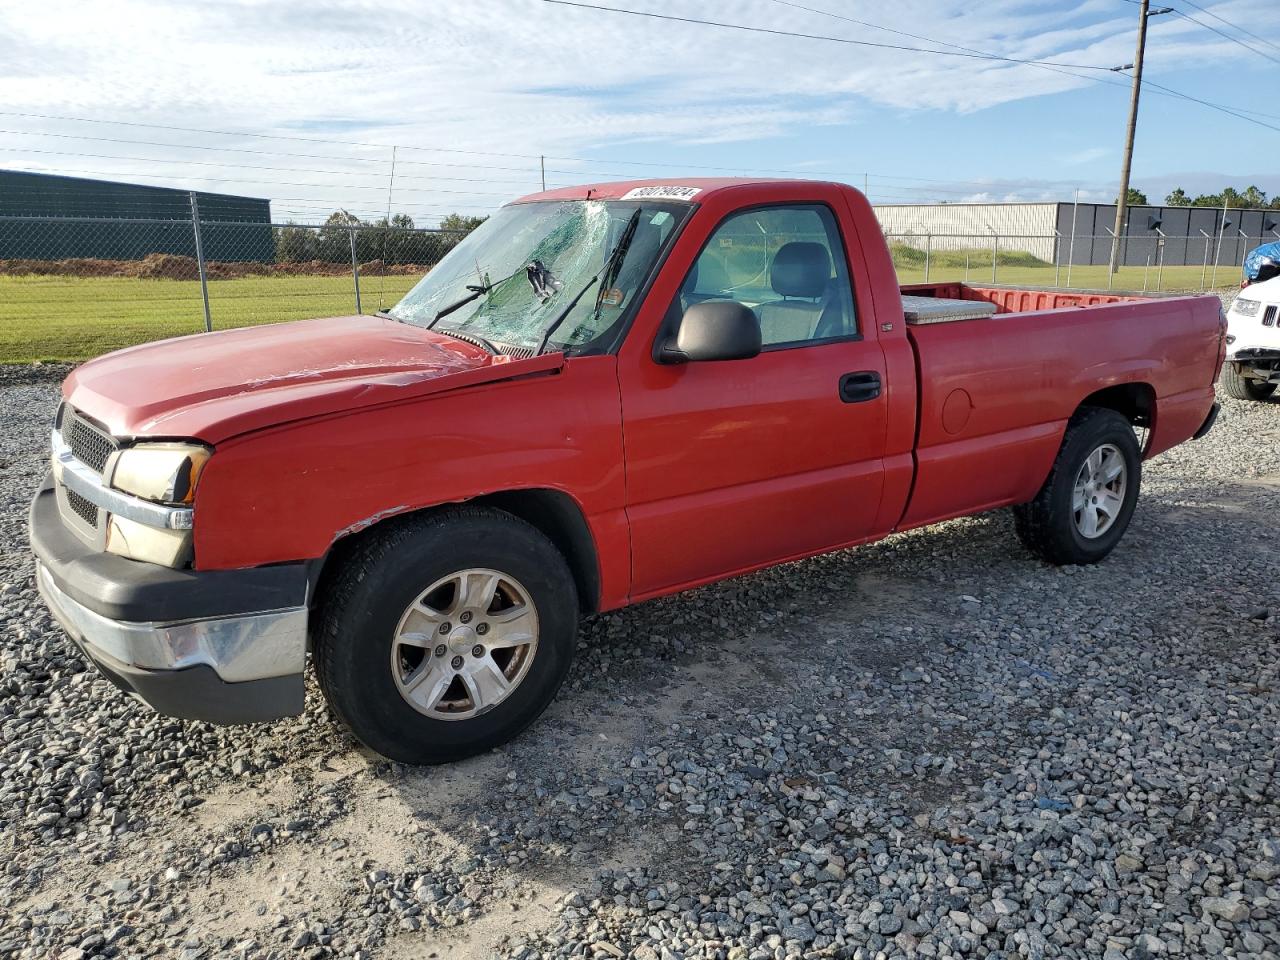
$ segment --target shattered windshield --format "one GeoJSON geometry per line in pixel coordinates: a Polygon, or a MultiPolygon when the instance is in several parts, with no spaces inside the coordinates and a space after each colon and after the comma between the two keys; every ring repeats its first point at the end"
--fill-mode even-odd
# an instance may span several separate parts
{"type": "Polygon", "coordinates": [[[492,346],[539,351],[546,338],[546,350],[577,350],[595,342],[614,329],[637,296],[660,251],[690,208],[686,204],[637,201],[581,201],[532,202],[503,207],[466,237],[388,313],[397,320],[472,338],[492,346]]]}

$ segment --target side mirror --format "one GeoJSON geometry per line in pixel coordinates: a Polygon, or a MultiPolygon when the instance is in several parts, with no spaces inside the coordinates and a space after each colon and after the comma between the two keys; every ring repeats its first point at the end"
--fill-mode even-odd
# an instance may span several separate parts
{"type": "Polygon", "coordinates": [[[762,348],[762,338],[759,320],[751,309],[740,302],[725,300],[704,302],[690,306],[683,315],[676,333],[660,350],[659,359],[665,363],[675,363],[747,359],[758,355],[762,348]]]}

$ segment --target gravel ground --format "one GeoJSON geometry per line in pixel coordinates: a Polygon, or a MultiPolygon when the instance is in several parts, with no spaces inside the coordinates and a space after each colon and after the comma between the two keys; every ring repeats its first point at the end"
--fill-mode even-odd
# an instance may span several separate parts
{"type": "Polygon", "coordinates": [[[1148,464],[1141,503],[1122,547],[1100,567],[1056,570],[1033,561],[1017,544],[1006,513],[961,520],[594,619],[583,627],[577,664],[555,707],[529,732],[503,750],[447,768],[410,770],[363,753],[330,722],[314,689],[304,717],[274,726],[226,729],[159,718],[121,696],[89,670],[45,613],[34,592],[23,524],[27,499],[43,473],[53,380],[9,371],[0,390],[0,860],[0,956],[78,960],[95,957],[633,957],[638,959],[826,957],[1280,957],[1280,574],[1280,405],[1227,402],[1215,431],[1148,464]]]}

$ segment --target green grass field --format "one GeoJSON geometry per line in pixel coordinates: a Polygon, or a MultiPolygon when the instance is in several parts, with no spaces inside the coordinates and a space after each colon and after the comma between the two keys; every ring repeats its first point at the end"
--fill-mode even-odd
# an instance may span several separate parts
{"type": "MultiPolygon", "coordinates": [[[[0,363],[83,360],[127,345],[203,331],[204,322],[199,282],[109,277],[0,276],[0,363]]],[[[211,314],[215,330],[300,319],[355,313],[353,286],[350,277],[274,276],[212,281],[209,285],[211,314]]],[[[361,277],[362,307],[366,314],[394,304],[418,279],[411,276],[361,277]]],[[[1051,288],[1056,284],[1054,267],[1000,264],[996,282],[1006,285],[1051,288]]],[[[1165,267],[1161,280],[1163,291],[1200,289],[1201,267],[1165,267]]],[[[1073,267],[1069,283],[1074,288],[1106,289],[1106,267],[1073,267]]],[[[1144,269],[1123,268],[1113,284],[1116,291],[1141,291],[1144,286],[1144,269]]],[[[964,265],[931,264],[930,281],[966,280],[964,265]]],[[[902,284],[924,281],[923,267],[903,263],[898,270],[902,284]]],[[[984,269],[970,266],[966,279],[978,285],[992,282],[989,256],[984,269]]],[[[1218,286],[1230,290],[1238,282],[1237,270],[1219,269],[1218,286]]],[[[1156,290],[1156,270],[1146,271],[1146,288],[1156,290]]],[[[1057,275],[1057,282],[1066,287],[1067,273],[1064,267],[1057,275]]]]}
{"type": "MultiPolygon", "coordinates": [[[[204,317],[199,282],[108,277],[74,278],[58,276],[0,276],[0,363],[26,363],[38,360],[82,360],[132,344],[204,331],[204,317]]],[[[215,330],[294,320],[356,313],[351,277],[277,276],[210,281],[210,310],[215,330]]],[[[361,277],[362,310],[368,314],[395,303],[419,278],[412,276],[361,277]]]]}

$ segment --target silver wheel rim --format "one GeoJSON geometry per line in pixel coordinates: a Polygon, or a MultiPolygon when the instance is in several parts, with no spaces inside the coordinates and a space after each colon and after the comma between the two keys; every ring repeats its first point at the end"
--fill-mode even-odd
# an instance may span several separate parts
{"type": "Polygon", "coordinates": [[[1127,482],[1127,464],[1119,448],[1109,443],[1098,447],[1086,459],[1077,476],[1073,489],[1072,510],[1076,530],[1087,539],[1095,539],[1105,534],[1114,524],[1124,504],[1127,482]]]}
{"type": "Polygon", "coordinates": [[[400,619],[391,646],[391,670],[401,696],[418,712],[439,720],[468,720],[486,713],[507,699],[525,678],[536,654],[539,632],[536,608],[528,591],[515,578],[491,569],[473,568],[453,573],[434,582],[411,603],[400,619]]]}

